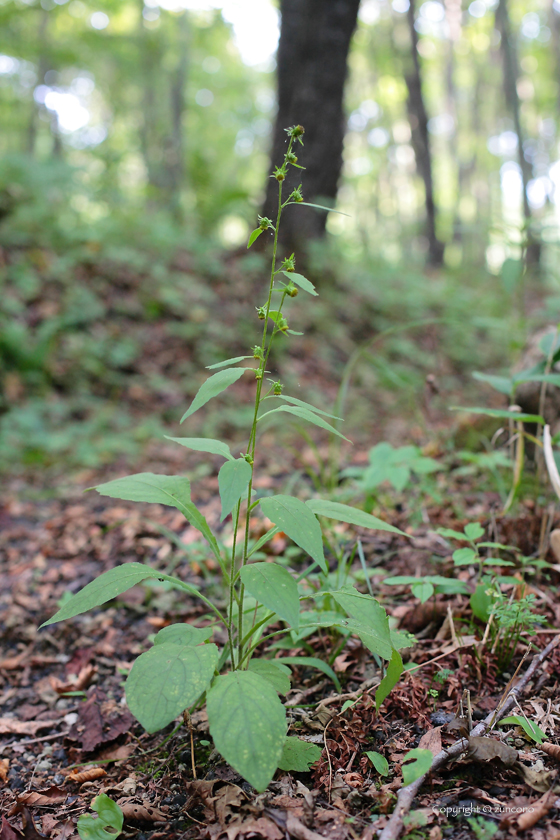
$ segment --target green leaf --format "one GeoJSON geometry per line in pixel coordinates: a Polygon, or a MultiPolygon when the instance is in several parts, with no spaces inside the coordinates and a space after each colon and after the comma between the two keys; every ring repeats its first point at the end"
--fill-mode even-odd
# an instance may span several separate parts
{"type": "Polygon", "coordinates": [[[290,625],[296,632],[299,628],[299,621],[300,609],[298,588],[295,580],[289,572],[281,566],[273,563],[260,562],[247,565],[242,568],[240,573],[242,581],[249,593],[259,602],[274,612],[290,625]]]}
{"type": "Polygon", "coordinates": [[[221,368],[227,365],[232,365],[238,362],[243,361],[249,359],[253,359],[254,357],[250,355],[245,356],[241,356],[235,357],[216,363],[212,365],[206,366],[207,369],[212,370],[221,368]]]}
{"type": "Polygon", "coordinates": [[[349,440],[330,424],[324,420],[313,411],[299,406],[280,406],[267,412],[258,418],[260,422],[266,417],[270,416],[279,412],[285,412],[311,423],[336,435],[349,442],[349,440]]]}
{"type": "Polygon", "coordinates": [[[166,439],[173,441],[187,448],[195,451],[206,452],[212,454],[219,455],[229,460],[234,460],[228,445],[221,441],[212,439],[200,438],[178,438],[165,435],[166,439]]]}
{"type": "Polygon", "coordinates": [[[91,809],[97,813],[99,817],[95,818],[88,814],[81,815],[77,822],[77,829],[81,840],[108,840],[108,838],[117,838],[122,832],[124,817],[120,806],[105,794],[98,794],[91,803],[91,809]]]}
{"type": "Polygon", "coordinates": [[[290,281],[291,281],[305,291],[314,296],[317,296],[318,294],[315,290],[315,285],[302,275],[294,272],[281,271],[290,281]]]}
{"type": "Polygon", "coordinates": [[[389,766],[386,758],[379,753],[375,751],[366,751],[365,754],[371,761],[376,771],[381,775],[388,775],[389,771],[389,766]]]}
{"type": "Polygon", "coordinates": [[[162,628],[156,635],[153,643],[156,645],[167,643],[186,646],[195,646],[203,643],[211,637],[213,633],[213,627],[196,628],[186,623],[178,623],[162,628]]]}
{"type": "Polygon", "coordinates": [[[404,757],[402,766],[403,784],[407,786],[426,774],[431,768],[434,756],[431,751],[426,749],[416,748],[408,752],[404,757]]]}
{"type": "Polygon", "coordinates": [[[511,562],[512,561],[503,560],[499,558],[486,558],[483,562],[484,565],[500,567],[501,566],[515,566],[515,563],[511,562]]]}
{"type": "Polygon", "coordinates": [[[499,725],[517,725],[521,727],[530,738],[539,744],[543,742],[546,736],[537,724],[520,715],[512,715],[499,720],[499,725]]]}
{"type": "Polygon", "coordinates": [[[399,651],[405,648],[414,647],[416,643],[416,639],[414,635],[406,631],[399,631],[391,629],[390,634],[391,641],[395,650],[399,651]]]}
{"type": "Polygon", "coordinates": [[[460,411],[488,416],[500,419],[511,419],[515,421],[519,421],[533,423],[539,423],[544,426],[545,420],[539,415],[529,414],[513,411],[497,409],[490,409],[478,407],[469,407],[453,406],[449,409],[455,411],[460,411]]]}
{"type": "Polygon", "coordinates": [[[217,559],[221,564],[221,555],[216,539],[205,518],[190,500],[190,484],[187,478],[178,476],[166,476],[149,473],[142,473],[108,482],[94,487],[101,495],[125,500],[156,503],[173,506],[180,510],[183,514],[203,535],[208,541],[217,559]]]}
{"type": "Polygon", "coordinates": [[[126,698],[130,710],[148,732],[152,733],[165,727],[186,709],[194,703],[209,686],[219,659],[219,651],[215,644],[188,646],[166,642],[156,645],[136,659],[125,685],[126,698]]]}
{"type": "Polygon", "coordinates": [[[252,659],[249,664],[248,670],[259,675],[264,679],[271,683],[277,693],[284,695],[290,690],[291,684],[290,679],[291,671],[287,666],[275,660],[257,659],[252,659]]]}
{"type": "Polygon", "coordinates": [[[243,458],[240,458],[225,462],[218,473],[219,492],[222,504],[222,509],[220,521],[223,521],[232,510],[246,491],[252,475],[252,469],[249,463],[243,458]]]}
{"type": "Polygon", "coordinates": [[[380,706],[388,696],[398,681],[403,671],[403,664],[401,656],[397,650],[393,650],[391,658],[387,668],[386,674],[381,681],[376,693],[375,698],[376,710],[379,710],[380,706]]]}
{"type": "Polygon", "coordinates": [[[264,231],[264,229],[259,227],[251,232],[248,242],[247,247],[248,250],[256,240],[264,231]]]}
{"type": "Polygon", "coordinates": [[[436,533],[446,538],[467,541],[467,538],[465,534],[451,529],[443,528],[438,528],[436,533]]]}
{"type": "Polygon", "coordinates": [[[434,593],[434,587],[430,582],[423,581],[412,585],[411,590],[412,594],[416,597],[423,603],[429,599],[434,593]]]}
{"type": "Polygon", "coordinates": [[[479,583],[476,587],[474,592],[470,598],[470,604],[473,614],[479,619],[484,622],[488,621],[494,601],[492,595],[487,594],[487,591],[491,589],[490,583],[479,583]]]}
{"type": "Polygon", "coordinates": [[[468,539],[472,541],[475,541],[484,535],[484,529],[478,522],[474,522],[466,525],[464,529],[464,532],[468,539]]]}
{"type": "Polygon", "coordinates": [[[320,759],[322,753],[322,749],[314,744],[292,736],[288,736],[285,742],[281,758],[278,766],[282,771],[303,772],[308,772],[312,765],[320,759]]]}
{"type": "Polygon", "coordinates": [[[476,552],[471,548],[460,548],[453,552],[452,556],[455,566],[470,565],[478,561],[478,556],[476,552]]]}
{"type": "Polygon", "coordinates": [[[321,527],[315,516],[306,504],[295,497],[284,495],[278,495],[261,499],[260,506],[263,513],[289,537],[315,560],[326,575],[328,570],[324,555],[321,527]]]}
{"type": "Polygon", "coordinates": [[[331,418],[332,419],[342,420],[342,418],[332,414],[330,414],[312,405],[292,396],[282,394],[280,395],[274,395],[269,398],[274,399],[280,399],[292,404],[309,410],[316,414],[331,418]]]}
{"type": "Polygon", "coordinates": [[[239,379],[246,370],[254,370],[251,368],[227,368],[218,372],[207,379],[200,387],[189,408],[184,414],[180,422],[182,423],[185,419],[193,414],[210,400],[225,390],[239,379]]]}
{"type": "Polygon", "coordinates": [[[500,392],[510,397],[514,389],[515,384],[512,378],[486,374],[478,372],[473,372],[473,378],[488,384],[500,392]]]}
{"type": "Polygon", "coordinates": [[[42,627],[77,616],[95,607],[100,606],[111,600],[147,578],[161,579],[166,576],[143,564],[132,562],[116,567],[101,575],[70,598],[53,617],[41,625],[42,627]]]}
{"type": "Polygon", "coordinates": [[[273,686],[255,672],[237,670],[217,678],[207,693],[207,708],[210,731],[217,749],[226,761],[238,772],[259,792],[264,791],[272,779],[280,761],[286,736],[286,723],[285,710],[273,686]]]}
{"type": "Polygon", "coordinates": [[[342,688],[339,679],[331,667],[324,661],[315,657],[297,656],[278,657],[275,661],[277,662],[299,666],[306,666],[314,668],[322,672],[331,679],[336,689],[340,693],[342,693],[342,688]]]}
{"type": "Polygon", "coordinates": [[[315,499],[306,501],[306,505],[317,515],[321,515],[326,517],[373,530],[387,531],[399,534],[403,536],[409,536],[399,529],[370,514],[351,506],[329,500],[315,499]]]}
{"type": "Polygon", "coordinates": [[[364,643],[369,649],[390,661],[393,651],[393,647],[391,641],[387,614],[382,606],[373,597],[360,593],[352,586],[346,586],[331,592],[331,595],[342,608],[360,625],[359,630],[351,623],[347,626],[352,626],[353,632],[357,632],[364,643]]]}

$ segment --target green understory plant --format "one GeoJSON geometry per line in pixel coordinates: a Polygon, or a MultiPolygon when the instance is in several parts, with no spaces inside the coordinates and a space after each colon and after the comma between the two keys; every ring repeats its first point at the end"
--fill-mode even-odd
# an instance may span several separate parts
{"type": "Polygon", "coordinates": [[[299,579],[306,579],[317,567],[325,577],[329,574],[320,519],[332,519],[367,528],[403,533],[377,518],[348,505],[317,498],[304,501],[287,493],[260,498],[253,491],[260,430],[264,421],[297,419],[343,437],[330,421],[333,417],[300,399],[283,394],[282,383],[268,379],[272,345],[295,332],[289,328],[287,305],[302,291],[312,297],[318,295],[311,281],[295,271],[294,255],[277,264],[278,231],[284,207],[304,203],[300,186],[283,199],[282,188],[289,167],[300,167],[294,150],[302,143],[303,127],[287,128],[288,144],[284,159],[271,176],[278,182],[278,205],[276,221],[261,217],[249,240],[249,246],[266,230],[274,234],[271,269],[263,301],[256,301],[256,315],[262,323],[261,341],[246,355],[208,366],[213,374],[201,385],[181,421],[185,420],[240,379],[250,377],[254,384],[254,400],[245,450],[235,456],[224,441],[202,438],[169,438],[185,448],[224,458],[218,477],[222,521],[232,516],[233,545],[226,547],[193,502],[188,478],[143,473],[101,484],[96,489],[102,496],[174,506],[202,534],[220,571],[226,606],[222,609],[190,583],[135,561],[110,569],[69,599],[43,627],[102,605],[142,581],[162,581],[203,602],[228,639],[222,649],[212,642],[213,626],[171,625],[157,632],[152,647],[136,659],[125,684],[126,699],[131,711],[149,733],[162,729],[184,712],[206,704],[210,733],[216,748],[226,761],[258,791],[266,789],[277,768],[298,770],[309,756],[309,744],[287,735],[286,711],[279,697],[291,688],[286,660],[263,657],[261,651],[272,639],[307,628],[334,628],[342,635],[357,634],[366,648],[386,663],[386,673],[375,695],[378,708],[400,677],[403,667],[398,641],[391,635],[386,610],[369,594],[365,595],[347,583],[329,592],[337,611],[302,612],[300,598],[309,599],[310,592],[300,592],[298,580],[282,562],[258,560],[260,550],[281,530],[310,558],[299,579]],[[251,541],[251,519],[260,514],[273,524],[259,540],[251,541]]]}

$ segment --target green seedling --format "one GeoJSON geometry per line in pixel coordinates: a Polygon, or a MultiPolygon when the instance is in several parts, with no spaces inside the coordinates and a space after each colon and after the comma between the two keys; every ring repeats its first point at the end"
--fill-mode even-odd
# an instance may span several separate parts
{"type": "Polygon", "coordinates": [[[219,606],[190,583],[148,565],[132,562],[110,569],[70,598],[43,627],[108,603],[133,586],[144,581],[163,582],[204,603],[228,640],[221,650],[212,640],[213,627],[196,628],[188,624],[174,624],[157,632],[152,647],[135,660],[124,688],[129,709],[149,733],[165,728],[184,712],[206,703],[210,734],[217,750],[230,765],[259,792],[265,790],[277,769],[298,769],[316,759],[316,751],[287,738],[286,710],[279,696],[289,690],[289,664],[311,664],[337,680],[330,666],[315,657],[273,659],[259,656],[265,643],[288,634],[332,628],[342,636],[357,635],[372,654],[387,663],[386,673],[375,695],[378,708],[398,680],[404,668],[397,648],[408,641],[391,634],[386,610],[369,594],[365,595],[349,584],[335,587],[328,594],[337,607],[331,612],[303,611],[297,580],[284,562],[256,560],[258,553],[280,529],[297,545],[306,565],[300,577],[304,579],[316,569],[328,575],[321,522],[326,519],[402,534],[397,528],[348,505],[317,498],[305,500],[284,493],[258,499],[254,491],[255,465],[260,458],[259,435],[264,425],[294,419],[344,437],[331,423],[330,415],[303,400],[283,393],[282,385],[276,379],[268,380],[273,345],[297,333],[290,328],[289,302],[295,303],[299,292],[312,298],[318,295],[311,281],[295,271],[294,255],[277,264],[278,233],[284,208],[303,203],[299,187],[284,200],[282,190],[289,167],[298,164],[294,149],[303,144],[303,127],[289,127],[286,155],[272,176],[278,183],[278,207],[275,221],[263,217],[249,239],[249,246],[266,231],[273,234],[272,261],[264,299],[254,301],[256,314],[262,325],[260,342],[247,354],[208,366],[212,374],[203,382],[183,416],[183,422],[244,377],[254,384],[254,398],[244,451],[234,453],[225,441],[192,437],[171,438],[177,445],[224,459],[218,477],[222,521],[232,517],[232,546],[226,548],[191,498],[190,482],[186,477],[143,473],[101,484],[95,488],[102,495],[112,498],[175,506],[202,535],[220,572],[226,607],[219,606]],[[273,524],[255,544],[250,541],[251,519],[260,514],[273,524]]]}
{"type": "Polygon", "coordinates": [[[511,598],[505,598],[500,592],[497,597],[491,614],[493,619],[493,626],[492,637],[493,641],[492,650],[497,654],[498,670],[503,671],[508,669],[514,656],[518,641],[523,632],[534,632],[536,626],[543,623],[546,619],[544,616],[536,615],[533,611],[535,596],[530,594],[516,601],[511,598]]]}
{"type": "Polygon", "coordinates": [[[105,794],[100,794],[91,802],[91,809],[97,813],[97,818],[87,814],[79,816],[77,828],[81,840],[108,840],[112,838],[118,838],[122,832],[124,817],[120,806],[105,794]]]}
{"type": "Polygon", "coordinates": [[[462,533],[451,529],[443,528],[438,529],[436,533],[445,538],[458,542],[467,542],[469,547],[462,547],[455,550],[451,556],[456,567],[478,565],[478,575],[481,579],[485,567],[506,567],[516,565],[513,561],[490,556],[483,556],[480,549],[490,549],[495,552],[503,550],[513,552],[518,550],[514,547],[491,541],[480,541],[484,534],[484,530],[480,524],[475,522],[466,525],[462,533]]]}

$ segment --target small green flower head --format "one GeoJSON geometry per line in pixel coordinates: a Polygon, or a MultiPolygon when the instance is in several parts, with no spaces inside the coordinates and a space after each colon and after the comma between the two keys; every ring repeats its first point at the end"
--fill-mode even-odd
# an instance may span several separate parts
{"type": "Polygon", "coordinates": [[[284,259],[281,266],[281,271],[291,272],[295,272],[295,255],[293,252],[290,257],[284,259]]]}
{"type": "Polygon", "coordinates": [[[302,136],[304,133],[304,129],[301,125],[297,125],[285,129],[285,130],[290,138],[295,140],[296,138],[303,146],[302,136]]]}
{"type": "Polygon", "coordinates": [[[292,283],[291,283],[286,287],[286,292],[289,296],[293,298],[297,296],[299,291],[296,285],[292,283]]]}
{"type": "Polygon", "coordinates": [[[261,307],[256,307],[256,309],[259,320],[265,320],[266,318],[266,306],[259,306],[261,307]]]}
{"type": "Polygon", "coordinates": [[[248,453],[243,455],[242,456],[246,462],[253,466],[253,460],[252,456],[248,453]]]}
{"type": "Polygon", "coordinates": [[[286,176],[286,172],[285,167],[284,165],[280,167],[276,167],[274,171],[273,176],[278,182],[282,182],[285,178],[286,176]]]}
{"type": "Polygon", "coordinates": [[[258,215],[259,228],[264,231],[274,227],[272,222],[269,218],[258,215]]]}
{"type": "Polygon", "coordinates": [[[253,358],[258,360],[262,360],[263,358],[263,352],[261,347],[257,345],[253,347],[253,358]]]}
{"type": "Polygon", "coordinates": [[[301,203],[304,199],[301,190],[302,186],[300,183],[299,187],[293,190],[288,199],[297,203],[301,203]]]}
{"type": "Polygon", "coordinates": [[[281,395],[282,393],[283,387],[282,383],[279,381],[274,383],[273,391],[274,395],[281,395]]]}
{"type": "Polygon", "coordinates": [[[287,152],[285,156],[285,159],[287,163],[292,164],[296,164],[298,160],[297,156],[292,152],[287,152]]]}
{"type": "Polygon", "coordinates": [[[260,368],[255,371],[255,378],[257,381],[261,381],[263,378],[263,373],[262,368],[260,368]]]}
{"type": "Polygon", "coordinates": [[[278,320],[276,325],[278,330],[282,332],[287,332],[287,331],[289,327],[287,320],[285,317],[281,316],[278,320]]]}

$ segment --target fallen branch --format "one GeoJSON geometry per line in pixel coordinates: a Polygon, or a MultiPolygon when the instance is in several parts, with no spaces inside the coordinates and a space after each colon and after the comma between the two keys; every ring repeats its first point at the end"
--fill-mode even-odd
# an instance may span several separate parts
{"type": "MultiPolygon", "coordinates": [[[[379,835],[379,840],[398,840],[403,826],[403,819],[410,809],[418,791],[429,773],[437,770],[444,765],[452,758],[459,756],[468,749],[468,740],[462,738],[446,750],[443,750],[434,757],[430,770],[425,774],[406,787],[402,787],[399,791],[396,805],[389,821],[379,835]]],[[[556,636],[540,653],[535,656],[527,670],[516,685],[510,690],[506,699],[500,709],[500,714],[506,714],[514,704],[516,698],[522,691],[538,667],[558,644],[560,640],[560,636],[556,636]]],[[[492,724],[496,716],[496,709],[472,730],[472,736],[483,736],[492,724]]]]}

